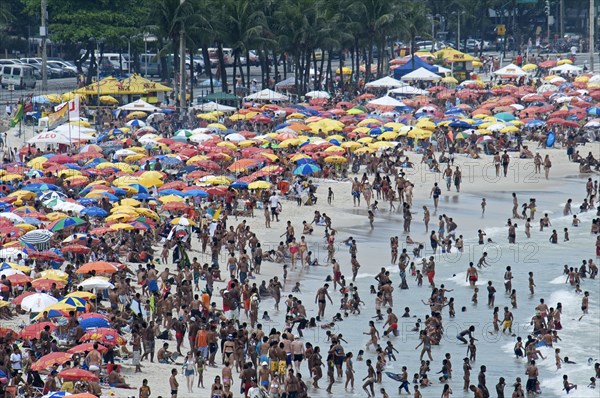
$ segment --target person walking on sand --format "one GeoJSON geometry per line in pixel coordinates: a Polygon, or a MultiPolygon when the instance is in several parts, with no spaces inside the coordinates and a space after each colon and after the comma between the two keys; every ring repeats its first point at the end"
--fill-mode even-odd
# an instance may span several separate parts
{"type": "Polygon", "coordinates": [[[545,178],[548,179],[549,177],[549,172],[552,165],[550,158],[548,154],[546,154],[544,160],[544,166],[545,178]]]}
{"type": "Polygon", "coordinates": [[[504,177],[507,177],[507,174],[510,161],[510,157],[507,152],[506,149],[501,157],[501,161],[503,170],[503,173],[504,177]]]}
{"type": "Polygon", "coordinates": [[[425,227],[426,231],[424,232],[428,233],[428,225],[430,221],[430,213],[427,207],[425,206],[423,206],[424,216],[423,215],[423,220],[425,227]]]}
{"type": "Polygon", "coordinates": [[[333,304],[333,302],[331,298],[328,293],[329,284],[325,283],[324,286],[319,289],[318,290],[316,294],[315,303],[318,303],[318,314],[317,316],[321,318],[324,317],[326,305],[326,298],[329,299],[330,303],[333,304]]]}
{"type": "Polygon", "coordinates": [[[179,384],[176,378],[177,373],[177,369],[173,368],[171,371],[171,375],[169,379],[169,383],[171,392],[171,398],[177,398],[179,384]]]}
{"type": "Polygon", "coordinates": [[[433,187],[430,193],[430,198],[434,197],[433,198],[434,208],[434,213],[436,213],[438,209],[439,202],[439,198],[442,192],[438,185],[437,181],[433,187]]]}
{"type": "Polygon", "coordinates": [[[355,177],[352,183],[351,192],[351,194],[353,198],[353,203],[354,207],[359,206],[360,208],[360,200],[362,184],[359,182],[357,177],[355,177]]]}
{"type": "Polygon", "coordinates": [[[364,383],[362,387],[363,389],[367,394],[368,398],[374,397],[375,395],[374,391],[375,375],[376,377],[375,371],[372,365],[372,362],[369,358],[366,362],[367,366],[367,376],[363,379],[364,383]]]}
{"type": "Polygon", "coordinates": [[[458,166],[457,165],[453,175],[454,183],[455,187],[457,192],[460,192],[460,186],[462,182],[462,173],[458,166]]]}

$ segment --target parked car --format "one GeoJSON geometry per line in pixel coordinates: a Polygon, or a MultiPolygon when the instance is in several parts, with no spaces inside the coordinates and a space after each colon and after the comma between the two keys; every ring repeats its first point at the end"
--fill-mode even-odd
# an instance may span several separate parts
{"type": "Polygon", "coordinates": [[[18,89],[35,88],[36,84],[36,80],[33,67],[29,65],[18,65],[14,64],[12,65],[3,65],[0,74],[0,84],[3,88],[7,88],[10,85],[14,85],[18,89]]]}
{"type": "Polygon", "coordinates": [[[21,58],[20,61],[25,64],[36,65],[41,65],[42,63],[42,58],[21,58]]]}
{"type": "Polygon", "coordinates": [[[78,74],[73,70],[69,68],[57,61],[50,61],[46,64],[50,67],[56,69],[60,71],[60,77],[64,78],[69,77],[74,77],[78,74]]]}
{"type": "MultiPolygon", "coordinates": [[[[47,64],[46,68],[47,72],[47,75],[48,79],[56,79],[64,77],[62,69],[47,64]]],[[[41,79],[42,71],[42,67],[41,65],[33,64],[28,65],[30,66],[39,72],[40,79],[41,79]]]]}
{"type": "Polygon", "coordinates": [[[67,71],[67,76],[70,77],[77,76],[77,66],[67,61],[61,61],[53,59],[53,60],[49,61],[52,62],[67,71]]]}

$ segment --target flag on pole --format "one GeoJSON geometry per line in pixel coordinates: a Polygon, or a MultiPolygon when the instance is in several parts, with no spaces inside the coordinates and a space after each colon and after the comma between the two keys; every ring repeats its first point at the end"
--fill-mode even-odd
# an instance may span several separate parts
{"type": "Polygon", "coordinates": [[[76,97],[72,100],[68,101],[68,106],[69,112],[68,119],[71,121],[79,121],[80,119],[80,111],[79,100],[79,96],[74,96],[76,97]]]}
{"type": "Polygon", "coordinates": [[[19,104],[16,112],[10,122],[10,127],[13,127],[20,123],[24,117],[24,108],[23,104],[19,104]]]}
{"type": "Polygon", "coordinates": [[[68,103],[65,102],[55,107],[55,112],[48,115],[48,130],[52,130],[62,124],[68,122],[69,118],[69,108],[68,103]]]}
{"type": "Polygon", "coordinates": [[[222,206],[220,206],[214,214],[213,217],[213,221],[218,221],[222,208],[222,206]]]}

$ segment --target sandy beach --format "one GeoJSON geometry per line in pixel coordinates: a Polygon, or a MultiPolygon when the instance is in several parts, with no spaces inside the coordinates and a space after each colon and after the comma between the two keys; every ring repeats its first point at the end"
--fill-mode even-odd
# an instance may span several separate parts
{"type": "MultiPolygon", "coordinates": [[[[542,174],[535,174],[532,160],[512,158],[508,176],[496,178],[491,157],[485,156],[476,160],[457,155],[455,163],[463,172],[462,192],[446,191],[441,174],[428,172],[421,162],[421,155],[407,154],[416,167],[405,170],[406,176],[414,185],[412,239],[425,244],[425,256],[432,255],[422,221],[424,204],[432,211],[431,229],[437,229],[437,216],[444,214],[454,217],[458,225],[457,234],[464,235],[465,249],[463,253],[437,253],[436,282],[453,291],[447,295],[456,299],[457,318],[445,322],[445,334],[441,345],[434,347],[431,374],[432,386],[422,390],[424,397],[439,397],[442,385],[437,380],[440,358],[447,352],[451,353],[456,375],[451,383],[455,397],[472,396],[462,391],[461,364],[466,348],[456,343],[453,336],[467,325],[477,325],[478,359],[473,365],[473,378],[480,365],[487,365],[488,386],[492,387],[501,375],[507,379],[507,393],[516,377],[524,377],[525,361],[513,359],[514,336],[491,333],[491,310],[486,307],[484,287],[489,279],[500,287],[505,266],[512,265],[515,276],[513,285],[519,292],[519,308],[513,311],[515,318],[515,335],[524,337],[531,331],[529,323],[536,302],[543,296],[551,306],[560,301],[564,305],[561,351],[578,364],[569,365],[570,381],[581,386],[569,395],[576,397],[595,397],[597,393],[584,387],[593,371],[586,361],[600,357],[600,344],[598,340],[600,291],[598,280],[584,280],[582,289],[591,291],[589,316],[578,322],[580,297],[565,285],[561,276],[563,264],[578,266],[582,259],[595,258],[594,248],[595,236],[588,234],[594,211],[581,215],[582,224],[578,231],[570,227],[570,220],[562,215],[562,207],[568,198],[572,198],[574,210],[585,196],[585,182],[589,176],[598,180],[598,174],[579,175],[577,164],[569,162],[564,149],[534,149],[543,156],[550,154],[552,165],[548,181],[542,174]],[[507,245],[506,221],[511,215],[511,192],[517,192],[520,204],[532,196],[538,200],[538,214],[548,213],[552,220],[552,227],[560,231],[565,227],[571,228],[571,241],[552,245],[548,243],[549,231],[540,232],[535,222],[532,239],[526,239],[522,230],[518,230],[517,245],[507,245]],[[486,249],[490,254],[490,267],[482,270],[480,302],[476,307],[470,301],[472,290],[463,278],[469,261],[476,261],[486,249]],[[442,186],[439,211],[434,215],[430,191],[436,181],[442,186]],[[535,274],[537,290],[533,296],[527,294],[527,273],[531,269],[535,274]],[[477,245],[477,229],[483,229],[493,243],[477,245]],[[481,215],[480,201],[485,197],[487,201],[485,216],[481,215]]],[[[294,201],[284,201],[279,223],[272,221],[270,230],[265,228],[262,211],[255,211],[255,218],[244,218],[260,240],[265,251],[278,245],[288,219],[298,232],[302,230],[302,220],[311,221],[314,210],[328,213],[337,232],[336,257],[348,282],[351,278],[349,252],[341,241],[351,236],[357,240],[360,268],[356,282],[363,304],[360,315],[351,315],[335,325],[334,332],[345,335],[347,352],[363,349],[368,337],[361,333],[368,330],[368,322],[374,315],[374,296],[369,293],[369,286],[377,283],[373,278],[382,266],[390,270],[396,288],[398,280],[398,267],[390,265],[389,237],[400,236],[400,249],[405,247],[401,212],[389,212],[388,203],[381,201],[375,214],[374,229],[370,229],[364,200],[359,208],[352,205],[350,182],[316,179],[318,203],[314,206],[297,206],[294,201]],[[326,194],[330,187],[336,196],[331,206],[327,204],[326,194]]],[[[400,336],[390,338],[398,352],[396,362],[388,361],[385,371],[399,372],[402,365],[408,366],[410,375],[416,372],[418,335],[411,331],[417,318],[423,319],[429,310],[421,301],[429,299],[430,289],[416,286],[413,278],[409,278],[409,291],[396,289],[394,293],[394,310],[399,315],[408,306],[413,317],[400,321],[400,336]]],[[[169,397],[168,375],[171,368],[179,369],[180,397],[209,397],[209,388],[215,376],[220,374],[221,368],[207,368],[204,374],[205,389],[194,389],[194,393],[187,393],[180,364],[172,366],[144,361],[142,373],[136,373],[129,360],[122,363],[122,372],[130,386],[138,388],[144,378],[149,380],[153,396],[169,397]]],[[[316,315],[315,293],[331,272],[330,265],[289,272],[282,297],[286,298],[295,282],[300,282],[301,293],[294,294],[305,303],[308,318],[316,315]]],[[[555,370],[552,349],[545,348],[541,351],[550,358],[540,364],[541,387],[547,397],[561,396],[561,373],[555,370]]],[[[327,253],[323,227],[317,226],[313,234],[307,237],[309,248],[322,265],[326,261],[327,253]]],[[[334,386],[334,396],[365,396],[360,381],[366,374],[364,363],[356,361],[356,389],[345,391],[339,380],[334,386]]],[[[259,312],[268,311],[272,322],[264,322],[263,329],[282,328],[286,310],[274,311],[272,298],[261,302],[259,312]]],[[[318,327],[305,330],[303,340],[328,349],[327,337],[324,330],[318,327]]],[[[261,273],[252,282],[258,283],[282,275],[282,264],[264,262],[261,273]]],[[[341,294],[329,288],[334,304],[327,306],[326,321],[338,311],[341,294]]],[[[102,396],[127,397],[137,395],[137,391],[107,388],[102,396]]],[[[198,257],[201,263],[210,261],[210,255],[200,253],[200,243],[194,238],[190,257],[198,257]]],[[[382,385],[390,395],[397,396],[397,383],[384,376],[382,385]]],[[[597,156],[600,152],[600,143],[577,147],[584,156],[589,150],[597,156]]],[[[309,397],[328,397],[327,392],[309,387],[309,397]]],[[[27,320],[24,316],[1,325],[16,328],[27,320]]],[[[508,305],[508,297],[499,292],[496,306],[508,305]]],[[[8,132],[10,146],[18,146],[23,141],[8,132]]],[[[239,381],[234,374],[233,396],[239,396],[239,381]]],[[[304,362],[300,371],[308,385],[308,371],[304,362]]],[[[366,349],[365,359],[374,358],[374,352],[366,349]]],[[[215,283],[215,292],[224,287],[224,283],[215,283]]],[[[242,220],[231,217],[229,222],[235,225],[242,220]]],[[[214,296],[213,300],[221,307],[221,298],[214,296]]],[[[188,350],[186,337],[183,351],[188,350]]],[[[381,333],[381,322],[376,322],[381,333]]]]}

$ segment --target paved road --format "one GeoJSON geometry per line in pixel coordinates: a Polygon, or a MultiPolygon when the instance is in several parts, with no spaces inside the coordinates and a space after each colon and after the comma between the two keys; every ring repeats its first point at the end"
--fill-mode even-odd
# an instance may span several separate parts
{"type": "MultiPolygon", "coordinates": [[[[34,90],[17,90],[10,92],[9,90],[0,88],[0,104],[4,105],[8,102],[14,103],[19,97],[31,93],[34,95],[41,95],[49,93],[62,93],[73,90],[76,86],[76,78],[64,78],[62,79],[53,79],[48,81],[48,88],[47,92],[42,92],[41,87],[41,81],[38,81],[34,90]]],[[[588,65],[589,69],[589,58],[587,54],[577,54],[575,65],[579,66],[588,65]]],[[[250,77],[260,81],[261,71],[259,67],[253,66],[250,69],[250,77]]],[[[194,95],[197,96],[207,91],[207,88],[194,88],[194,95]]],[[[600,72],[600,59],[596,53],[595,60],[595,70],[600,72]]],[[[504,64],[512,60],[512,53],[507,52],[504,64]]],[[[339,61],[335,59],[332,63],[334,70],[338,67],[339,61]]],[[[228,76],[231,77],[232,72],[231,68],[228,68],[228,76]]],[[[499,53],[491,52],[489,55],[499,56],[499,53]]],[[[283,76],[281,65],[280,67],[280,75],[283,76]]],[[[200,80],[204,80],[208,77],[204,76],[200,80]]],[[[246,69],[244,68],[244,74],[246,69]]]]}

